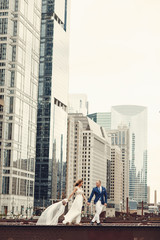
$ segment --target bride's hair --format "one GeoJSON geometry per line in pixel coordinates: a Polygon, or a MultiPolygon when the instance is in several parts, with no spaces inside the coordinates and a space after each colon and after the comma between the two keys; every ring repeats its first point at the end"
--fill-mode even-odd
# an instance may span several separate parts
{"type": "Polygon", "coordinates": [[[76,180],[75,187],[79,185],[79,184],[83,182],[82,178],[81,180],[80,178],[77,182],[76,180]]]}

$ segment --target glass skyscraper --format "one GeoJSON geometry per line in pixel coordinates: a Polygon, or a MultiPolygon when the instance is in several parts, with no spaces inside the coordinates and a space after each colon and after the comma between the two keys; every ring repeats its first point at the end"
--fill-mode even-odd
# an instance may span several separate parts
{"type": "Polygon", "coordinates": [[[147,108],[142,106],[128,105],[121,105],[119,106],[113,106],[111,110],[111,128],[114,129],[118,128],[119,125],[127,125],[130,131],[130,155],[129,159],[130,163],[129,170],[129,196],[131,200],[136,200],[137,202],[141,202],[142,200],[147,203],[147,108]]]}
{"type": "Polygon", "coordinates": [[[38,79],[39,73],[39,58],[41,11],[41,0],[24,1],[18,0],[0,0],[0,213],[5,214],[31,214],[33,207],[34,188],[35,166],[36,145],[37,111],[38,79]]]}
{"type": "Polygon", "coordinates": [[[96,113],[90,114],[87,116],[90,118],[95,122],[100,125],[100,126],[105,128],[105,130],[110,130],[111,128],[111,112],[100,112],[96,113]]]}
{"type": "Polygon", "coordinates": [[[70,0],[42,0],[41,36],[40,49],[39,89],[38,98],[37,132],[36,149],[36,161],[35,184],[35,206],[49,205],[51,199],[62,199],[65,195],[66,164],[66,151],[67,129],[67,112],[68,98],[69,58],[69,20],[70,0]]]}

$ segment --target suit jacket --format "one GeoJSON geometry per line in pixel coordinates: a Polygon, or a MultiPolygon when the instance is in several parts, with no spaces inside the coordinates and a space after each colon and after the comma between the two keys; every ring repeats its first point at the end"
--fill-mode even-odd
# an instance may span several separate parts
{"type": "Polygon", "coordinates": [[[93,189],[89,199],[88,198],[88,202],[91,202],[92,199],[95,194],[94,204],[96,204],[101,197],[101,202],[102,204],[107,203],[107,192],[105,188],[103,187],[102,186],[102,191],[100,192],[98,188],[99,187],[97,187],[93,188],[93,189]]]}

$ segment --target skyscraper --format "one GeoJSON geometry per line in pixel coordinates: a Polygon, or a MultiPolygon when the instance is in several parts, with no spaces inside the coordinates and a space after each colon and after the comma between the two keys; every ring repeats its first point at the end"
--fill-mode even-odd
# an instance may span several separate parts
{"type": "Polygon", "coordinates": [[[130,162],[129,177],[129,195],[130,199],[136,200],[138,202],[142,201],[147,202],[147,108],[142,106],[128,105],[119,105],[121,106],[116,106],[112,107],[111,114],[111,127],[112,129],[116,129],[119,125],[127,125],[130,131],[130,154],[129,158],[130,162]]]}
{"type": "Polygon", "coordinates": [[[157,190],[155,190],[154,193],[154,206],[157,206],[157,190]]]}
{"type": "Polygon", "coordinates": [[[150,204],[150,186],[147,186],[147,203],[150,204]]]}
{"type": "Polygon", "coordinates": [[[40,49],[40,60],[39,83],[38,106],[37,126],[36,159],[35,191],[35,206],[42,206],[42,204],[49,204],[51,199],[61,199],[65,194],[65,184],[66,152],[67,128],[67,117],[68,95],[69,49],[69,20],[70,0],[42,0],[41,36],[40,49]]]}
{"type": "Polygon", "coordinates": [[[117,126],[119,127],[115,130],[111,130],[107,132],[108,136],[110,136],[111,140],[111,147],[117,146],[120,148],[121,152],[121,157],[120,161],[122,161],[122,183],[123,181],[122,188],[122,208],[125,209],[126,209],[126,198],[129,197],[129,150],[130,152],[129,147],[130,147],[129,142],[129,129],[125,126],[121,125],[123,126],[117,126]]]}
{"type": "Polygon", "coordinates": [[[111,112],[99,112],[97,113],[89,114],[88,117],[91,118],[91,119],[102,127],[106,129],[104,130],[110,130],[111,128],[111,112]]]}
{"type": "Polygon", "coordinates": [[[110,198],[109,202],[114,204],[116,210],[120,211],[121,209],[122,211],[121,207],[123,203],[123,166],[121,154],[122,150],[117,146],[111,146],[111,164],[110,171],[111,169],[110,178],[110,198]]]}
{"type": "Polygon", "coordinates": [[[34,185],[35,167],[36,139],[37,100],[38,88],[39,62],[40,30],[41,8],[41,0],[24,1],[18,0],[0,0],[0,209],[3,214],[11,213],[16,214],[24,213],[24,211],[29,214],[28,210],[33,208],[34,185]]]}
{"type": "Polygon", "coordinates": [[[85,117],[88,113],[89,104],[87,99],[87,95],[83,94],[69,94],[69,113],[82,113],[85,117]]]}

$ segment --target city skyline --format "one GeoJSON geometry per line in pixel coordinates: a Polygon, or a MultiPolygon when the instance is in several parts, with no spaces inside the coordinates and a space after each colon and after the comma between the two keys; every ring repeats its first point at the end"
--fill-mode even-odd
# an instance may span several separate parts
{"type": "Polygon", "coordinates": [[[160,30],[158,24],[160,20],[159,12],[160,10],[160,2],[156,1],[129,1],[123,0],[120,2],[116,0],[112,1],[108,1],[102,0],[100,5],[97,0],[80,1],[76,0],[72,2],[71,11],[71,23],[70,46],[70,93],[87,93],[90,106],[89,113],[100,112],[108,112],[113,105],[140,105],[148,107],[148,184],[151,188],[151,201],[153,201],[154,191],[157,188],[157,199],[160,200],[159,183],[159,174],[158,170],[160,166],[159,159],[160,154],[159,141],[160,128],[159,84],[160,73],[159,69],[160,57],[160,49],[159,45],[160,39],[160,30]],[[76,49],[79,43],[81,48],[76,49]]]}
{"type": "Polygon", "coordinates": [[[16,0],[14,5],[9,1],[3,1],[0,5],[0,128],[0,211],[4,214],[26,214],[26,218],[31,215],[34,207],[48,206],[55,200],[67,197],[73,188],[73,184],[79,177],[84,179],[84,193],[88,196],[100,173],[102,185],[109,188],[109,194],[117,209],[126,208],[126,197],[147,203],[147,189],[150,189],[148,198],[151,203],[155,195],[155,204],[160,201],[159,183],[160,151],[159,145],[160,119],[158,83],[160,76],[159,66],[160,60],[160,30],[157,32],[160,6],[155,0],[139,1],[113,0],[113,2],[102,0],[101,4],[96,0],[89,0],[80,2],[75,0],[70,7],[71,0],[35,0],[29,4],[16,0]],[[97,11],[99,17],[95,18],[97,11]],[[70,20],[70,9],[72,14],[70,20]],[[28,11],[30,7],[33,11],[28,11]]]}

